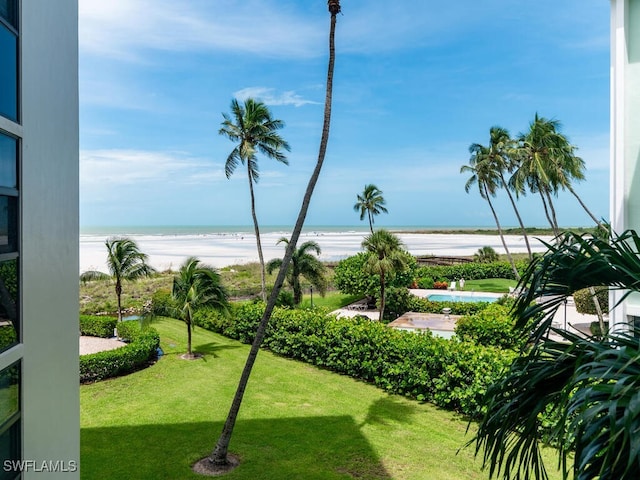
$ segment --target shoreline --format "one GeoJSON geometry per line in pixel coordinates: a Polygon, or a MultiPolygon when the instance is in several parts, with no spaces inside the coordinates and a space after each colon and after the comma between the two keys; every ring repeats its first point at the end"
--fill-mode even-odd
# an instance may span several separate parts
{"type": "MultiPolygon", "coordinates": [[[[88,270],[106,271],[106,249],[104,243],[108,237],[118,235],[127,236],[136,241],[141,251],[149,256],[149,264],[160,271],[177,270],[186,257],[195,256],[211,266],[218,268],[258,261],[254,234],[243,231],[220,231],[216,232],[190,231],[160,233],[148,229],[143,233],[100,233],[80,235],[79,274],[88,270]]],[[[403,230],[396,232],[410,253],[417,256],[448,256],[469,257],[485,246],[490,246],[500,254],[505,253],[499,235],[492,233],[469,232],[459,233],[412,232],[403,230]]],[[[317,241],[322,251],[320,261],[335,262],[362,251],[361,242],[369,233],[369,227],[356,231],[348,227],[343,230],[306,230],[300,237],[299,244],[308,241],[317,241]]],[[[288,232],[275,229],[261,233],[265,261],[284,256],[283,244],[277,245],[278,240],[288,232]]],[[[526,246],[522,235],[505,235],[505,240],[511,253],[526,253],[526,246]]],[[[547,235],[535,235],[529,237],[534,252],[543,252],[547,249],[540,241],[549,242],[554,237],[547,235]]]]}

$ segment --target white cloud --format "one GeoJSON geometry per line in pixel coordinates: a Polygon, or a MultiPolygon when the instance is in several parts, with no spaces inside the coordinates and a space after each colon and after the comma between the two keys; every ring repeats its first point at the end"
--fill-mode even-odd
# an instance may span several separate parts
{"type": "Polygon", "coordinates": [[[113,150],[85,150],[80,152],[80,184],[85,188],[102,188],[120,185],[144,184],[162,182],[185,183],[203,183],[224,178],[223,168],[205,159],[193,158],[181,152],[159,152],[136,150],[113,150]]]}
{"type": "Polygon", "coordinates": [[[154,0],[82,0],[79,5],[79,31],[81,51],[127,61],[145,61],[142,52],[146,50],[176,51],[193,50],[218,50],[232,52],[245,52],[280,57],[309,57],[318,54],[316,45],[326,34],[320,23],[282,6],[279,2],[218,0],[214,2],[154,0]]]}
{"type": "Polygon", "coordinates": [[[266,87],[248,87],[238,91],[233,94],[237,99],[243,101],[250,97],[261,101],[267,105],[271,106],[288,105],[292,105],[299,107],[308,104],[320,104],[320,102],[313,101],[305,99],[293,91],[285,91],[281,93],[276,93],[275,89],[266,87]]]}

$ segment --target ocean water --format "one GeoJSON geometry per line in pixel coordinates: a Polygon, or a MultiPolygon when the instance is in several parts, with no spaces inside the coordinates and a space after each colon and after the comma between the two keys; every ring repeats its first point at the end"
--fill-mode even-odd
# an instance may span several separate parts
{"type": "MultiPolygon", "coordinates": [[[[149,256],[149,264],[160,270],[177,270],[182,262],[189,256],[196,256],[206,263],[218,268],[236,264],[241,264],[258,261],[255,237],[252,226],[129,226],[113,227],[85,227],[80,230],[80,272],[91,270],[106,271],[106,254],[105,239],[115,236],[126,236],[136,241],[141,250],[149,256]]],[[[472,255],[482,246],[490,246],[500,253],[504,252],[499,235],[429,233],[442,227],[398,226],[399,227],[384,227],[396,232],[409,252],[415,255],[463,256],[472,255]]],[[[303,230],[298,245],[306,241],[316,241],[322,250],[320,259],[324,261],[336,261],[362,251],[361,242],[369,232],[368,225],[353,226],[309,226],[303,230]]],[[[260,229],[261,239],[265,261],[284,256],[284,244],[278,244],[278,240],[283,237],[289,238],[292,226],[265,226],[260,229]]],[[[523,237],[515,235],[505,236],[510,252],[527,252],[523,237]]],[[[537,240],[529,238],[535,251],[545,251],[544,246],[537,240]]],[[[548,242],[551,237],[541,237],[548,242]]]]}

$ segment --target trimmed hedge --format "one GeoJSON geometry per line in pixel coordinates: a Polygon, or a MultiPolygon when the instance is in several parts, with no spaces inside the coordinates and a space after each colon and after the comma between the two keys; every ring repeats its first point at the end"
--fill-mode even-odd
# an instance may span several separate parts
{"type": "Polygon", "coordinates": [[[80,315],[80,331],[81,335],[94,336],[94,337],[109,338],[113,336],[114,329],[117,323],[117,318],[113,317],[103,316],[80,315]]]}
{"type": "MultiPolygon", "coordinates": [[[[419,334],[392,329],[383,324],[365,319],[339,319],[322,310],[286,310],[276,308],[267,329],[263,346],[280,355],[300,360],[370,382],[388,391],[425,401],[475,417],[482,414],[481,401],[488,385],[496,381],[515,356],[514,352],[480,345],[435,337],[429,333],[419,334]]],[[[200,310],[194,314],[194,323],[245,343],[251,343],[264,310],[264,304],[244,304],[235,310],[233,317],[224,317],[211,310],[200,310]]]]}
{"type": "MultiPolygon", "coordinates": [[[[471,262],[462,264],[442,266],[423,266],[418,268],[417,274],[418,278],[423,278],[428,277],[434,279],[445,279],[450,282],[462,278],[466,280],[472,280],[492,278],[498,278],[515,279],[513,270],[509,262],[495,262],[489,263],[471,262]]],[[[517,271],[522,275],[528,266],[528,261],[515,261],[517,271]]]]}
{"type": "Polygon", "coordinates": [[[130,373],[143,367],[156,356],[160,341],[160,337],[156,330],[149,328],[141,329],[139,322],[129,321],[118,324],[118,332],[121,337],[127,339],[130,343],[118,349],[80,356],[80,383],[87,383],[130,373]]]}

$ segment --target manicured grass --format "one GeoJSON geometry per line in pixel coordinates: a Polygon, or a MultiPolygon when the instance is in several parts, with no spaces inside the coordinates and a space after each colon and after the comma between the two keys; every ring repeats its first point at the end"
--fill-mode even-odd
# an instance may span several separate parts
{"type": "MultiPolygon", "coordinates": [[[[357,301],[361,299],[363,295],[351,295],[342,293],[337,291],[326,292],[324,298],[314,292],[313,299],[313,303],[314,307],[324,307],[331,311],[338,309],[357,301]]],[[[304,294],[303,299],[300,305],[300,308],[311,308],[311,299],[310,294],[304,294]]]]}
{"type": "MultiPolygon", "coordinates": [[[[487,479],[471,448],[459,450],[471,436],[465,433],[467,422],[455,414],[397,396],[388,395],[379,389],[355,380],[262,351],[256,363],[231,444],[231,450],[242,458],[241,466],[224,478],[273,480],[306,479],[385,479],[430,480],[487,479]]],[[[175,320],[161,319],[154,325],[160,333],[165,354],[156,365],[128,376],[81,387],[81,469],[83,478],[94,480],[120,478],[151,479],[188,479],[203,478],[191,472],[190,465],[210,452],[221,429],[249,347],[199,328],[193,332],[194,350],[204,354],[203,360],[183,361],[178,356],[185,351],[186,325],[175,320]]]]}
{"type": "Polygon", "coordinates": [[[465,284],[464,291],[494,292],[497,293],[509,293],[509,287],[514,287],[517,285],[517,281],[503,278],[494,278],[492,279],[470,280],[465,280],[465,284]]]}

